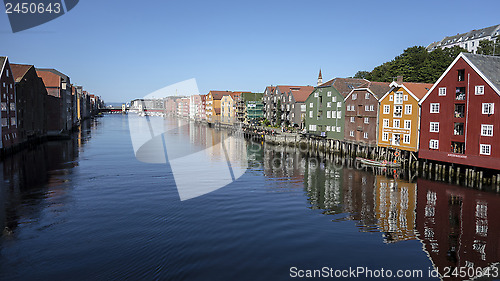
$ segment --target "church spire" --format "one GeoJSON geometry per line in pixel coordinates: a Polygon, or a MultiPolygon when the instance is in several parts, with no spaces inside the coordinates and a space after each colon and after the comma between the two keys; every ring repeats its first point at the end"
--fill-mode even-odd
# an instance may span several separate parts
{"type": "Polygon", "coordinates": [[[322,85],[322,78],[321,67],[319,71],[317,86],[318,84],[318,87],[321,83],[322,85]]]}

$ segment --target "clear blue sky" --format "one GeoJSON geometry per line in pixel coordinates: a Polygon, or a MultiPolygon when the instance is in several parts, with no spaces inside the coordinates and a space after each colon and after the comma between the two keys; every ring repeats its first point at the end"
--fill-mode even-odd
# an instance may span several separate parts
{"type": "Polygon", "coordinates": [[[315,85],[320,66],[325,79],[352,76],[359,70],[368,70],[399,55],[405,48],[416,45],[426,45],[447,36],[500,23],[499,0],[453,1],[382,1],[198,1],[112,1],[82,0],[75,8],[62,17],[30,30],[12,34],[6,13],[0,14],[0,55],[7,55],[11,62],[33,64],[37,67],[55,68],[69,75],[74,83],[83,85],[87,90],[101,96],[108,102],[121,102],[144,96],[152,91],[189,78],[196,78],[201,93],[211,90],[230,90],[263,91],[266,85],[274,84],[315,85]]]}

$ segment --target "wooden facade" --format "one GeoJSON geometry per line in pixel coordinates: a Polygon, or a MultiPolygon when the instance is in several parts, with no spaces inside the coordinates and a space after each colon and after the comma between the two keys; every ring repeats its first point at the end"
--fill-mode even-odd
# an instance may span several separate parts
{"type": "Polygon", "coordinates": [[[10,148],[18,143],[17,109],[15,87],[15,83],[9,61],[7,57],[0,57],[0,122],[0,148],[10,148]]]}
{"type": "Polygon", "coordinates": [[[500,58],[489,56],[461,53],[434,85],[431,90],[421,102],[422,112],[421,126],[420,149],[419,157],[432,160],[473,166],[494,169],[500,169],[500,116],[497,112],[500,106],[500,58]]]}
{"type": "Polygon", "coordinates": [[[416,83],[411,83],[399,81],[401,83],[395,82],[390,83],[391,90],[381,98],[380,103],[378,126],[378,146],[413,152],[418,152],[419,130],[419,121],[420,115],[418,103],[432,86],[432,84],[416,83]]]}

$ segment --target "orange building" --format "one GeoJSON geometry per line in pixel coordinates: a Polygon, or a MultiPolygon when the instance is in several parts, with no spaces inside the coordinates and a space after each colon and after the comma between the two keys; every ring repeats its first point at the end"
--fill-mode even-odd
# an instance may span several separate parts
{"type": "Polygon", "coordinates": [[[419,128],[419,119],[420,117],[419,102],[433,85],[431,84],[402,82],[400,77],[399,81],[395,81],[390,84],[391,89],[380,100],[380,106],[378,122],[378,146],[415,152],[418,152],[419,128]]]}
{"type": "Polygon", "coordinates": [[[220,122],[221,118],[221,100],[223,96],[232,94],[234,92],[230,91],[211,91],[207,94],[206,101],[206,114],[207,122],[210,123],[216,123],[220,122]]]}

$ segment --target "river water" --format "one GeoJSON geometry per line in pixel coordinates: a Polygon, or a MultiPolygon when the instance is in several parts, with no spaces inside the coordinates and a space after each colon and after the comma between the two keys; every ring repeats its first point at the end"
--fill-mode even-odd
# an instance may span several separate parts
{"type": "MultiPolygon", "coordinates": [[[[497,216],[500,212],[500,196],[493,192],[482,191],[421,179],[411,182],[387,177],[371,171],[334,163],[329,158],[313,157],[293,148],[247,143],[245,153],[238,153],[229,145],[229,157],[220,160],[233,164],[231,175],[234,181],[212,192],[181,201],[174,173],[188,175],[200,183],[211,180],[210,170],[217,170],[217,163],[173,166],[163,163],[146,163],[135,158],[127,116],[109,115],[83,124],[73,140],[46,143],[30,150],[19,153],[0,162],[0,227],[4,230],[0,242],[0,280],[88,280],[286,280],[318,270],[331,269],[330,275],[346,273],[350,269],[371,271],[372,277],[390,270],[394,276],[400,269],[403,274],[420,274],[422,278],[408,278],[404,280],[437,280],[434,269],[446,274],[446,267],[492,268],[489,273],[494,273],[500,260],[500,230],[497,216]],[[237,174],[233,159],[236,154],[248,167],[241,176],[237,174]]],[[[226,132],[186,123],[178,133],[186,138],[182,146],[208,146],[222,142],[229,136],[226,132]]],[[[351,279],[374,279],[362,273],[354,277],[351,272],[351,279]]],[[[464,280],[450,275],[446,280],[464,280]]]]}

